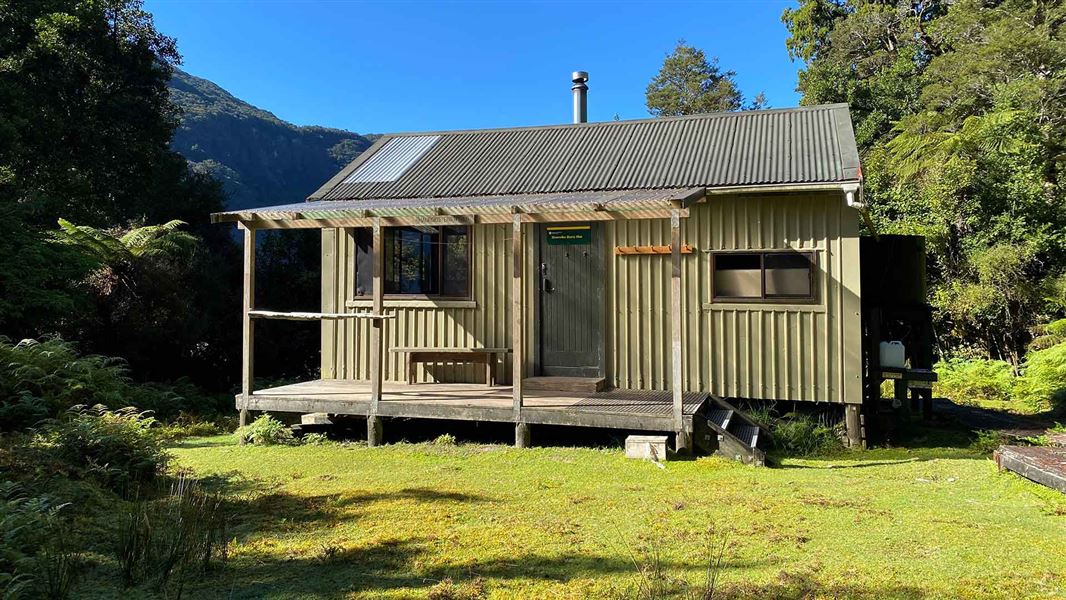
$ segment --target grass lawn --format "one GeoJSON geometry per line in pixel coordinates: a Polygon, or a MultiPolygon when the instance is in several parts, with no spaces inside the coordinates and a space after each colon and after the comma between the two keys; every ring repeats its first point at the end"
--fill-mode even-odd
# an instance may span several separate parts
{"type": "Polygon", "coordinates": [[[187,590],[187,597],[248,598],[479,598],[538,598],[633,597],[642,579],[636,565],[666,575],[653,581],[704,583],[709,559],[724,544],[719,580],[721,597],[1012,598],[1066,598],[1066,496],[996,470],[990,459],[953,447],[872,450],[816,460],[786,460],[776,468],[753,468],[716,458],[667,462],[664,470],[652,463],[624,459],[621,450],[545,447],[519,451],[502,445],[395,444],[372,449],[357,444],[291,447],[239,447],[228,437],[191,439],[173,449],[177,465],[214,478],[241,499],[242,512],[228,564],[187,590]]]}

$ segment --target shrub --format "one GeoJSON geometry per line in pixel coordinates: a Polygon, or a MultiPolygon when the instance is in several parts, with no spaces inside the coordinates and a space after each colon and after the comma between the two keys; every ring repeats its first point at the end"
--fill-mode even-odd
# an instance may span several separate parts
{"type": "Polygon", "coordinates": [[[1060,319],[1044,325],[1038,326],[1034,329],[1034,338],[1030,343],[1028,347],[1029,352],[1033,352],[1046,349],[1061,343],[1066,342],[1066,319],[1060,319]]]}
{"type": "Polygon", "coordinates": [[[753,423],[770,432],[772,448],[794,456],[809,456],[830,454],[844,449],[842,427],[828,416],[801,412],[792,412],[782,415],[777,412],[775,402],[748,402],[741,406],[745,414],[753,423]]]}
{"type": "Polygon", "coordinates": [[[128,586],[144,583],[168,596],[180,597],[185,584],[194,576],[207,571],[215,560],[225,561],[227,557],[228,528],[231,517],[230,511],[220,496],[203,492],[197,482],[180,473],[170,486],[169,493],[159,499],[140,501],[128,514],[119,535],[116,549],[121,565],[124,583],[128,586]]]}
{"type": "Polygon", "coordinates": [[[292,433],[289,427],[269,414],[262,414],[250,424],[238,430],[238,437],[244,441],[257,445],[272,445],[287,444],[293,441],[292,433]]]}
{"type": "Polygon", "coordinates": [[[844,446],[840,434],[828,418],[804,413],[789,413],[782,418],[776,419],[771,427],[771,435],[774,447],[789,454],[799,456],[806,456],[825,455],[842,450],[844,446]]]}
{"type": "Polygon", "coordinates": [[[432,441],[432,444],[439,446],[454,446],[458,444],[457,439],[453,434],[445,433],[440,435],[432,441]]]}
{"type": "Polygon", "coordinates": [[[81,405],[120,408],[130,406],[153,411],[157,418],[166,419],[176,418],[183,411],[206,416],[215,415],[232,404],[232,398],[224,395],[206,395],[185,379],[169,384],[156,383],[135,384],[129,379],[127,366],[124,360],[96,355],[79,355],[74,344],[55,338],[47,338],[40,341],[29,339],[14,344],[0,337],[0,430],[16,430],[34,426],[44,419],[57,417],[73,406],[81,405]]]}
{"type": "Polygon", "coordinates": [[[300,442],[302,445],[317,446],[326,445],[330,443],[329,437],[322,433],[310,433],[300,438],[300,442]]]}
{"type": "Polygon", "coordinates": [[[194,420],[179,419],[178,422],[162,427],[159,432],[161,438],[168,441],[181,439],[191,437],[199,437],[219,435],[226,433],[224,429],[216,423],[204,421],[194,420]]]}
{"type": "Polygon", "coordinates": [[[38,597],[61,598],[67,597],[74,578],[75,564],[73,553],[66,551],[64,544],[67,532],[61,531],[57,515],[65,506],[49,496],[29,497],[19,484],[3,481],[0,485],[0,598],[38,597]]]}
{"type": "Polygon", "coordinates": [[[939,396],[948,398],[960,404],[977,403],[983,401],[1010,401],[1014,381],[1013,367],[1006,361],[974,359],[955,359],[938,362],[935,366],[939,381],[935,384],[935,393],[939,396]]]}
{"type": "Polygon", "coordinates": [[[479,577],[471,581],[455,584],[452,579],[447,578],[439,582],[429,589],[428,596],[429,600],[479,600],[486,597],[486,592],[484,580],[479,577]]]}
{"type": "Polygon", "coordinates": [[[1049,407],[1059,411],[1066,410],[1066,341],[1042,350],[1032,352],[1028,355],[1022,374],[1018,379],[1015,391],[1017,400],[1035,409],[1045,409],[1049,407]]]}
{"type": "Polygon", "coordinates": [[[992,430],[981,430],[975,432],[975,438],[970,447],[973,450],[979,453],[987,455],[991,454],[1002,445],[1008,442],[1008,438],[1003,432],[992,430]]]}
{"type": "Polygon", "coordinates": [[[156,422],[154,418],[133,408],[126,408],[113,411],[99,405],[91,408],[76,406],[63,418],[50,421],[43,430],[43,437],[61,460],[99,480],[105,486],[120,493],[128,494],[141,484],[151,482],[166,465],[168,460],[162,441],[153,428],[156,422]]]}
{"type": "Polygon", "coordinates": [[[129,385],[124,364],[121,360],[92,355],[79,357],[73,344],[54,338],[41,341],[24,340],[16,344],[0,339],[0,411],[4,412],[3,429],[11,429],[30,426],[45,417],[55,417],[74,405],[129,405],[124,402],[129,385]]]}

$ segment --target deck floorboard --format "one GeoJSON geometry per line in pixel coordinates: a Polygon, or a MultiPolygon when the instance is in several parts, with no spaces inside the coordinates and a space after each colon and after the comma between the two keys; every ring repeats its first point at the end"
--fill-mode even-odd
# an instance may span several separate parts
{"type": "MultiPolygon", "coordinates": [[[[672,399],[669,391],[613,389],[601,392],[573,392],[530,390],[524,394],[523,420],[532,423],[665,431],[672,429],[672,399]]],[[[513,421],[512,390],[510,386],[487,386],[482,383],[433,383],[411,384],[388,382],[383,384],[379,412],[380,416],[495,421],[513,421]]],[[[246,407],[240,394],[236,399],[237,408],[286,412],[324,412],[336,414],[367,415],[370,403],[370,383],[366,381],[344,380],[314,380],[255,391],[246,407]]],[[[707,393],[687,392],[683,397],[686,428],[691,427],[691,419],[706,399],[707,393]]]]}

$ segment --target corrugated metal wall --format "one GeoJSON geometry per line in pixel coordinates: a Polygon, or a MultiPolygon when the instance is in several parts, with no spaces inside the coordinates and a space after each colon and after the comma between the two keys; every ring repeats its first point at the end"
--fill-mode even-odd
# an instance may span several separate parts
{"type": "MultiPolygon", "coordinates": [[[[405,378],[404,355],[388,350],[397,347],[510,347],[511,296],[511,225],[476,226],[472,231],[472,297],[470,302],[444,301],[442,308],[428,301],[404,302],[404,308],[386,299],[386,311],[398,317],[384,321],[385,356],[383,366],[386,380],[401,381],[405,378]]],[[[351,319],[343,321],[323,321],[322,326],[321,372],[323,378],[369,380],[369,364],[370,322],[351,319]]],[[[356,302],[369,306],[369,298],[355,299],[355,246],[350,230],[324,229],[322,235],[322,311],[327,312],[342,312],[356,302]]],[[[427,365],[418,373],[418,381],[483,381],[483,367],[470,365],[427,365]]],[[[510,357],[497,366],[497,378],[510,379],[510,357]]]]}
{"type": "MultiPolygon", "coordinates": [[[[858,246],[858,214],[846,207],[840,192],[767,197],[715,196],[691,208],[690,217],[683,221],[682,242],[695,246],[696,253],[682,256],[684,377],[687,390],[703,390],[727,396],[790,400],[859,402],[861,397],[858,246]],[[815,281],[819,302],[807,305],[711,304],[711,250],[797,249],[815,252],[818,268],[815,281]]],[[[669,256],[614,256],[613,246],[669,245],[668,220],[605,222],[606,319],[607,377],[614,386],[641,389],[668,389],[670,377],[669,256]]],[[[510,346],[511,226],[476,226],[473,236],[473,305],[463,308],[423,306],[393,309],[399,318],[385,322],[385,377],[391,380],[403,379],[402,355],[387,350],[399,346],[510,346]]],[[[361,321],[322,324],[322,373],[325,378],[369,378],[369,324],[361,321]]],[[[349,234],[341,229],[323,231],[323,311],[341,310],[353,298],[354,250],[349,234]]],[[[535,277],[532,226],[526,226],[527,373],[535,361],[533,293],[535,277]]],[[[419,381],[481,381],[480,367],[430,366],[419,374],[419,381]]],[[[509,360],[497,370],[500,378],[509,378],[509,360]]]]}
{"type": "MultiPolygon", "coordinates": [[[[682,255],[684,379],[686,389],[710,391],[724,396],[804,401],[860,401],[858,274],[858,214],[846,207],[840,193],[759,198],[734,196],[711,197],[707,202],[692,206],[689,218],[682,221],[682,241],[696,247],[694,254],[682,255]],[[813,250],[817,263],[815,282],[819,302],[813,304],[747,304],[711,302],[711,250],[813,250]]],[[[669,289],[669,256],[607,256],[608,379],[620,387],[668,389],[670,376],[669,289]]],[[[665,221],[619,221],[607,226],[607,247],[670,244],[669,224],[665,221]]]]}

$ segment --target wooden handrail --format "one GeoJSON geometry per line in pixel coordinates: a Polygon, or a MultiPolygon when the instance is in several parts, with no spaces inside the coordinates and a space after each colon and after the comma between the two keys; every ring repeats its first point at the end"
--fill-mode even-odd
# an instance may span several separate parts
{"type": "Polygon", "coordinates": [[[261,310],[252,310],[247,313],[251,318],[302,321],[342,319],[354,318],[355,319],[390,319],[395,318],[395,315],[376,314],[363,312],[357,313],[326,313],[304,312],[288,312],[261,310]]]}

